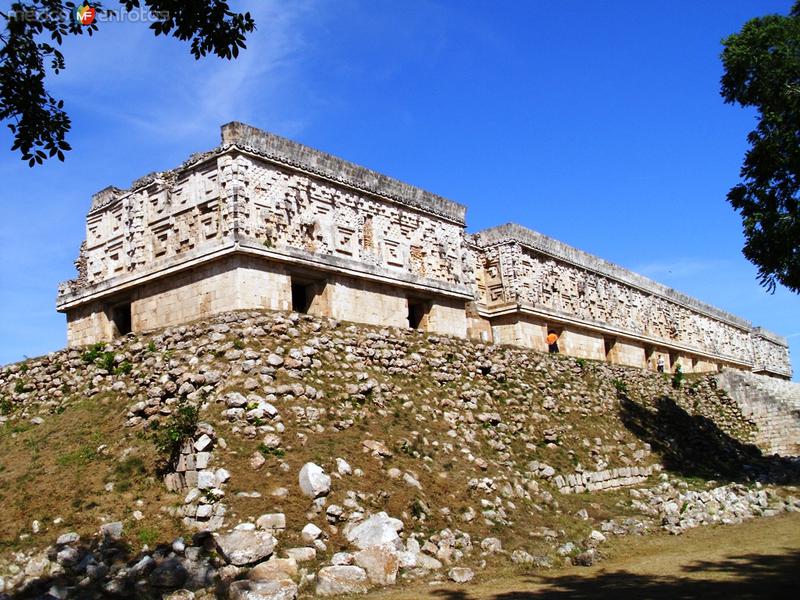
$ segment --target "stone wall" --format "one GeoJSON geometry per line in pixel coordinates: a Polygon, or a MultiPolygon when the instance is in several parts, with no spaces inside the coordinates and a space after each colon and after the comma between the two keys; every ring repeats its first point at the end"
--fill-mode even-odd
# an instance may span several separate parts
{"type": "Polygon", "coordinates": [[[115,333],[114,306],[131,304],[132,331],[149,330],[239,308],[295,309],[345,320],[401,327],[414,326],[439,333],[546,350],[545,336],[552,330],[559,334],[559,351],[575,356],[655,369],[660,356],[669,372],[679,363],[684,372],[709,372],[726,365],[786,377],[791,376],[786,340],[738,318],[615,265],[517,225],[504,225],[472,236],[465,234],[465,206],[313,149],[236,122],[222,127],[222,144],[214,150],[194,155],[174,170],[151,174],[133,182],[129,190],[109,187],[94,195],[87,218],[86,238],[77,261],[78,277],[59,286],[58,309],[68,315],[69,344],[78,345],[109,338],[115,333]],[[292,287],[303,284],[310,298],[305,307],[292,306],[292,287]]]}
{"type": "Polygon", "coordinates": [[[592,492],[615,489],[643,483],[653,474],[653,466],[643,467],[634,466],[609,469],[601,471],[588,471],[578,472],[564,476],[558,475],[553,478],[553,482],[561,494],[580,493],[586,491],[592,492]]]}
{"type": "Polygon", "coordinates": [[[786,339],[762,330],[739,318],[670,289],[651,280],[517,225],[507,225],[481,232],[473,237],[477,295],[493,325],[497,322],[498,341],[513,343],[521,336],[508,331],[511,316],[527,313],[524,328],[535,322],[540,329],[556,330],[562,337],[559,344],[563,351],[574,355],[636,366],[654,365],[659,354],[665,358],[665,369],[680,363],[684,372],[716,371],[720,365],[732,364],[785,376],[791,375],[786,339]]]}
{"type": "Polygon", "coordinates": [[[111,339],[113,332],[107,312],[103,304],[99,302],[89,302],[78,307],[68,313],[67,318],[67,341],[69,346],[80,346],[90,344],[102,339],[111,339]]]}
{"type": "Polygon", "coordinates": [[[795,456],[800,455],[800,384],[752,373],[747,373],[736,370],[726,369],[716,376],[718,386],[726,391],[731,398],[737,402],[743,415],[753,421],[757,428],[755,442],[764,452],[795,456]]]}

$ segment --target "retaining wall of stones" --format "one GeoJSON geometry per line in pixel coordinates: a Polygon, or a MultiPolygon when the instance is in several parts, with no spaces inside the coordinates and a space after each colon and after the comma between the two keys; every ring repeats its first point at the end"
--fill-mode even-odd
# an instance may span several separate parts
{"type": "Polygon", "coordinates": [[[660,470],[656,465],[646,467],[625,467],[609,469],[601,471],[587,471],[565,475],[558,475],[554,477],[553,482],[562,494],[577,493],[588,491],[599,491],[619,488],[643,483],[651,476],[654,470],[660,470]]]}

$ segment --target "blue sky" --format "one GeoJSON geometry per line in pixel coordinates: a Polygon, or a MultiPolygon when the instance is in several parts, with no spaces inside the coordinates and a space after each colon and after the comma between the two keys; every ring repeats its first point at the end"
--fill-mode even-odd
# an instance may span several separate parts
{"type": "MultiPolygon", "coordinates": [[[[192,153],[216,146],[222,122],[241,120],[332,153],[466,204],[470,231],[513,220],[646,275],[789,337],[794,356],[800,356],[800,297],[781,288],[772,296],[756,284],[754,267],[741,256],[741,221],[725,201],[725,193],[736,181],[755,113],[723,104],[719,96],[720,40],[752,17],[772,12],[788,13],[791,1],[733,0],[656,2],[569,0],[515,2],[421,1],[304,1],[285,3],[257,0],[232,4],[252,10],[259,26],[245,53],[233,64],[210,57],[197,63],[179,41],[153,37],[143,24],[105,23],[99,35],[71,40],[66,44],[67,71],[49,81],[52,93],[64,99],[73,121],[68,162],[30,169],[6,150],[0,156],[0,364],[64,347],[65,319],[53,309],[57,283],[74,276],[73,262],[84,234],[84,217],[92,193],[110,184],[125,187],[145,173],[172,168],[192,153]]],[[[10,138],[3,127],[0,147],[10,147],[10,138]]]]}

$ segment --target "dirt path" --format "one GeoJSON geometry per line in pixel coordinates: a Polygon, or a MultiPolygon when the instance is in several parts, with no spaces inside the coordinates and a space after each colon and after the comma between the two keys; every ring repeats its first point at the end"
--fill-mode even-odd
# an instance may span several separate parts
{"type": "Polygon", "coordinates": [[[661,535],[644,538],[617,539],[604,550],[608,558],[597,566],[588,568],[571,568],[490,579],[483,578],[467,585],[418,586],[401,591],[389,591],[369,596],[381,600],[409,600],[417,598],[439,598],[445,600],[488,600],[591,599],[640,600],[649,599],[680,600],[713,598],[742,599],[800,598],[800,513],[777,517],[751,520],[741,525],[699,528],[680,536],[661,535]]]}

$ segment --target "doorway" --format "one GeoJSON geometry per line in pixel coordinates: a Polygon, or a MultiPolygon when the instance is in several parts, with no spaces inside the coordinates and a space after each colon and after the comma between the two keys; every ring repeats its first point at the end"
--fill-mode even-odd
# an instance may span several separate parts
{"type": "Polygon", "coordinates": [[[604,347],[606,359],[607,361],[611,362],[613,357],[613,352],[615,348],[616,344],[616,338],[604,337],[604,347]]]}
{"type": "Polygon", "coordinates": [[[114,330],[114,336],[119,337],[124,336],[132,332],[132,322],[131,305],[129,302],[116,305],[111,308],[111,319],[114,330]]]}
{"type": "Polygon", "coordinates": [[[296,280],[292,278],[291,283],[292,311],[300,313],[308,313],[312,302],[316,294],[316,284],[296,280]]]}
{"type": "Polygon", "coordinates": [[[423,329],[426,324],[425,320],[427,316],[429,308],[429,303],[424,300],[410,298],[407,300],[408,304],[408,319],[409,327],[413,329],[423,329]]]}

